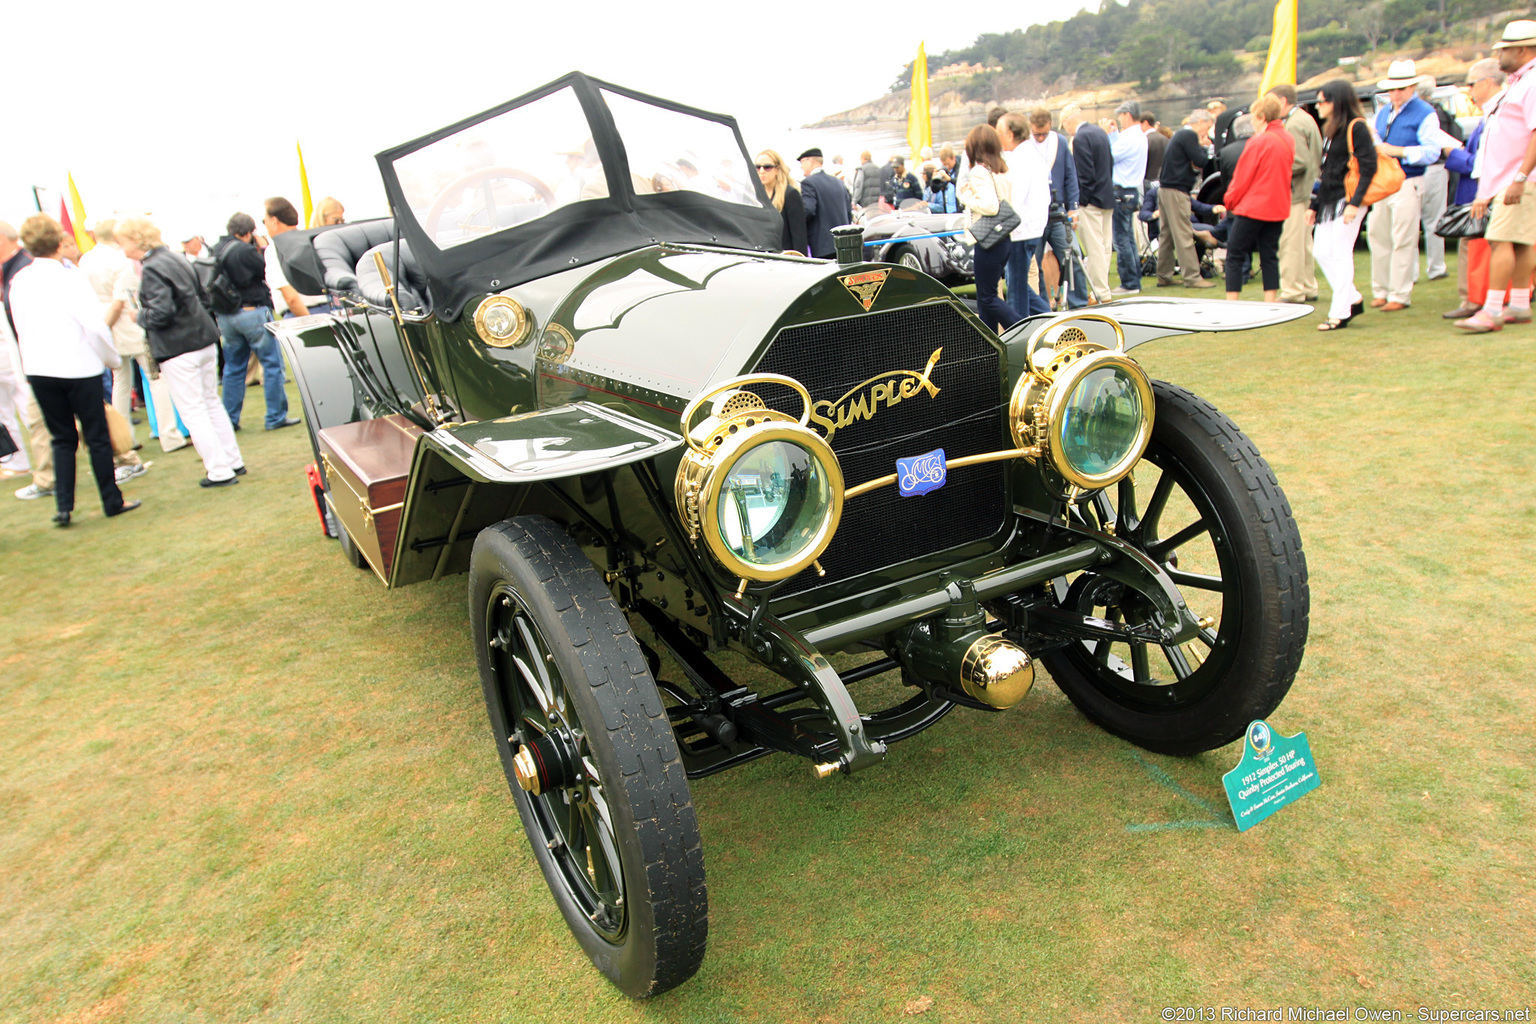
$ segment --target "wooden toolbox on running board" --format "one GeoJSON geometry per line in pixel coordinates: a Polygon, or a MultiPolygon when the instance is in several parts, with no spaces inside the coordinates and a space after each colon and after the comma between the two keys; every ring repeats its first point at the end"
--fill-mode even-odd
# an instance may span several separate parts
{"type": "Polygon", "coordinates": [[[417,440],[424,430],[400,414],[321,429],[317,437],[331,508],[376,573],[387,583],[392,565],[405,496],[405,490],[417,440]]]}

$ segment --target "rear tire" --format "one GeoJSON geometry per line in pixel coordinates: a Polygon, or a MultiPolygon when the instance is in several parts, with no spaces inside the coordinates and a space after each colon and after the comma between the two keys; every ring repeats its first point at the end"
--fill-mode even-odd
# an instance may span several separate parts
{"type": "MultiPolygon", "coordinates": [[[[1285,697],[1299,668],[1308,632],[1309,598],[1306,562],[1290,507],[1268,464],[1238,426],[1210,403],[1179,387],[1157,380],[1154,431],[1139,473],[1143,482],[1121,481],[1116,509],[1106,493],[1096,506],[1098,518],[1113,520],[1117,534],[1140,547],[1178,583],[1193,613],[1208,612],[1215,622],[1190,644],[1148,652],[1149,645],[1080,640],[1041,659],[1054,680],[1079,710],[1108,731],[1156,752],[1185,755],[1217,748],[1241,737],[1250,721],[1270,715],[1285,697]],[[1165,529],[1162,518],[1168,508],[1178,520],[1165,529]]],[[[1143,621],[1151,607],[1135,590],[1086,572],[1076,578],[1061,600],[1075,611],[1127,622],[1143,621]]]]}
{"type": "Polygon", "coordinates": [[[686,981],[701,965],[707,938],[707,900],[701,842],[686,776],[669,719],[644,656],[624,616],[586,555],[557,524],[541,516],[510,519],[480,532],[474,544],[469,574],[469,608],[481,678],[497,748],[533,851],[570,930],[594,964],[626,995],[654,996],[686,981]],[[542,792],[532,794],[521,786],[514,758],[525,744],[539,765],[542,792]]]}

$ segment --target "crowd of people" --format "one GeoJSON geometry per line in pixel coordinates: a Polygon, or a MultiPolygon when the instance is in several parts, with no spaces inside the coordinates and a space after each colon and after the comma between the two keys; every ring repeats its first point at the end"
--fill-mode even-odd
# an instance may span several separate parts
{"type": "MultiPolygon", "coordinates": [[[[229,217],[225,235],[209,248],[197,234],[172,247],[152,220],[141,216],[106,217],[92,225],[89,252],[59,221],[41,212],[25,219],[19,227],[0,221],[0,303],[0,422],[17,449],[0,460],[0,479],[32,478],[14,494],[20,500],[54,498],[54,524],[69,527],[75,511],[76,456],[83,440],[105,515],[113,518],[142,505],[124,496],[122,487],[149,471],[134,430],[136,409],[143,409],[151,435],[168,454],[191,446],[203,463],[202,488],[228,488],[248,471],[238,441],[251,356],[259,362],[268,431],[294,426],[301,421],[288,415],[283,358],[275,338],[264,326],[278,315],[301,315],[329,310],[328,297],[299,294],[286,279],[269,239],[298,228],[299,214],[288,200],[275,196],[264,204],[266,235],[258,234],[254,218],[242,212],[229,217]]],[[[346,213],[338,201],[327,196],[318,210],[320,224],[342,224],[346,213]]]]}
{"type": "Polygon", "coordinates": [[[1333,292],[1319,331],[1338,330],[1363,314],[1368,301],[1354,279],[1354,247],[1364,227],[1370,251],[1369,307],[1389,314],[1409,307],[1416,280],[1446,277],[1445,241],[1434,229],[1448,206],[1472,204],[1474,217],[1489,216],[1485,248],[1459,238],[1460,305],[1443,315],[1468,332],[1483,333],[1528,320],[1531,276],[1536,267],[1536,202],[1522,202],[1527,148],[1536,152],[1536,76],[1527,77],[1536,55],[1536,21],[1516,20],[1506,25],[1492,57],[1472,65],[1463,88],[1483,117],[1465,139],[1456,119],[1434,99],[1435,79],[1419,73],[1413,60],[1394,61],[1377,88],[1387,100],[1367,114],[1356,85],[1338,78],[1317,89],[1313,112],[1299,105],[1296,86],[1279,84],[1246,108],[1230,109],[1220,98],[1190,112],[1175,130],[1131,100],[1095,124],[1077,107],[1015,111],[997,108],[956,147],[922,150],[910,170],[900,154],[879,166],[868,151],[847,166],[839,156],[828,173],[818,148],[800,158],[817,202],[780,202],[796,183],[772,150],[759,155],[759,171],[786,220],[785,250],[807,252],[795,230],[828,232],[810,254],[831,256],[830,228],[878,210],[905,208],[964,214],[975,259],[977,303],[982,319],[999,330],[1029,315],[1140,295],[1144,273],[1155,275],[1157,287],[1215,288],[1214,273],[1224,275],[1227,298],[1240,298],[1255,259],[1265,301],[1316,302],[1319,271],[1333,292]],[[1394,161],[1403,179],[1394,192],[1366,198],[1379,167],[1394,161]],[[1007,238],[981,244],[974,227],[1002,216],[1017,221],[1007,238]],[[1219,179],[1214,204],[1200,201],[1202,184],[1219,179]]]}
{"type": "MultiPolygon", "coordinates": [[[[1354,246],[1364,224],[1370,249],[1370,306],[1387,314],[1408,308],[1420,272],[1419,241],[1424,237],[1429,279],[1447,274],[1443,241],[1433,228],[1449,202],[1487,223],[1480,237],[1458,239],[1459,305],[1442,315],[1470,334],[1531,321],[1531,290],[1536,268],[1536,199],[1521,201],[1536,161],[1536,20],[1506,24],[1492,57],[1472,65],[1464,86],[1482,116],[1464,141],[1455,119],[1432,101],[1435,84],[1409,60],[1395,61],[1378,87],[1387,100],[1367,115],[1355,84],[1336,78],[1317,90],[1314,114],[1300,106],[1295,86],[1279,84],[1242,111],[1214,99],[1171,129],[1132,100],[1095,124],[1078,109],[993,110],[962,142],[878,164],[867,150],[849,165],[812,147],[798,155],[798,178],[776,150],[762,150],[755,161],[761,184],[783,220],[783,251],[835,259],[833,229],[883,209],[961,213],[973,253],[978,311],[987,326],[1001,331],[1030,315],[1139,295],[1143,276],[1142,238],[1157,245],[1153,272],[1159,287],[1214,288],[1201,265],[1206,254],[1223,253],[1226,296],[1240,298],[1256,257],[1265,301],[1316,301],[1320,271],[1333,293],[1319,331],[1343,329],[1365,312],[1367,299],[1355,280],[1354,246]],[[1219,172],[1220,201],[1201,202],[1201,184],[1219,172]],[[1112,253],[1120,280],[1109,285],[1112,253]]],[[[171,247],[153,222],[137,215],[98,221],[84,256],[74,234],[41,212],[16,227],[1,221],[0,420],[18,450],[0,457],[0,478],[32,477],[17,499],[54,498],[56,524],[68,527],[74,512],[76,453],[83,439],[106,516],[140,507],[120,489],[149,470],[131,426],[138,406],[164,453],[192,446],[204,464],[203,488],[232,486],[247,469],[237,440],[252,356],[259,363],[267,430],[290,427],[282,354],[266,325],[277,316],[329,311],[328,296],[302,294],[287,280],[270,240],[300,225],[293,203],[277,196],[265,202],[262,233],[249,214],[236,212],[213,247],[194,235],[171,247]]],[[[344,222],[342,204],[328,197],[320,206],[320,224],[344,222]]]]}

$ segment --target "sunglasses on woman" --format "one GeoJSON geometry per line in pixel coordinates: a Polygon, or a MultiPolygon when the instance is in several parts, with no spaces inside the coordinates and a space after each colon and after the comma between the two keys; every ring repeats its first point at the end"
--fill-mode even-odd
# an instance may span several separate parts
{"type": "Polygon", "coordinates": [[[756,164],[756,169],[764,171],[777,170],[778,166],[774,164],[770,163],[768,164],[756,164]]]}

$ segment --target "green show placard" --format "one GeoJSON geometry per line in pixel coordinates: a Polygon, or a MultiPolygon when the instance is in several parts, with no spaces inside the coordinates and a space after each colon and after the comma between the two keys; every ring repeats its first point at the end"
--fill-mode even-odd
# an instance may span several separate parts
{"type": "Polygon", "coordinates": [[[1320,785],[1321,781],[1304,732],[1288,737],[1279,735],[1262,719],[1250,723],[1245,735],[1243,756],[1237,766],[1222,777],[1238,831],[1245,831],[1320,785]]]}

